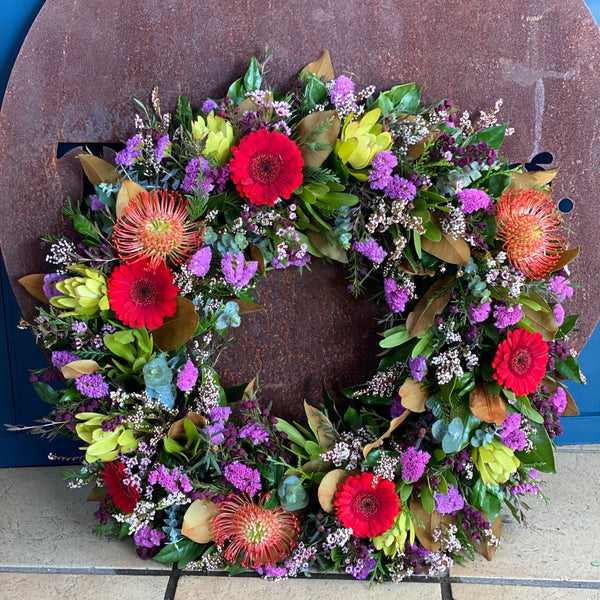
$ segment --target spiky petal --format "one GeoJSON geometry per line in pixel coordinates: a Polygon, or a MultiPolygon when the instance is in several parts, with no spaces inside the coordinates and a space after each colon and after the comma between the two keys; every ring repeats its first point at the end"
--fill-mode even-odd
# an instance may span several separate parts
{"type": "Polygon", "coordinates": [[[543,279],[553,271],[563,248],[564,237],[562,233],[563,225],[561,215],[549,196],[540,191],[519,189],[503,193],[499,200],[496,220],[498,227],[498,238],[504,242],[503,247],[511,264],[532,279],[543,279]]]}
{"type": "Polygon", "coordinates": [[[282,506],[269,509],[264,508],[265,497],[255,504],[248,495],[232,496],[219,504],[219,511],[212,524],[215,541],[220,547],[229,542],[225,552],[225,558],[233,563],[237,561],[239,555],[243,552],[242,566],[256,567],[277,562],[288,556],[297,541],[299,530],[296,517],[282,506]]]}
{"type": "Polygon", "coordinates": [[[148,259],[153,266],[164,264],[168,261],[175,265],[180,263],[201,245],[203,229],[196,223],[191,222],[186,208],[187,200],[175,192],[164,190],[156,190],[149,192],[141,192],[126,205],[113,230],[113,241],[121,258],[129,262],[144,258],[148,259]]]}

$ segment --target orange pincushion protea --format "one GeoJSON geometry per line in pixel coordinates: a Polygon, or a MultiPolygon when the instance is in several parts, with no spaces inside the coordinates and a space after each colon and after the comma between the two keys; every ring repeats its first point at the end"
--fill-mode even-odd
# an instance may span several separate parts
{"type": "Polygon", "coordinates": [[[186,207],[188,201],[177,193],[166,190],[156,190],[149,192],[142,192],[126,205],[113,230],[113,241],[121,259],[129,262],[144,258],[149,260],[152,265],[156,266],[169,260],[172,264],[179,264],[201,245],[203,230],[196,223],[190,222],[186,207]]]}
{"type": "Polygon", "coordinates": [[[243,552],[242,566],[249,566],[253,567],[276,563],[289,555],[290,551],[296,544],[299,530],[296,517],[282,506],[271,509],[264,509],[265,497],[256,505],[247,494],[243,496],[232,496],[219,504],[219,511],[212,524],[215,542],[220,546],[229,541],[224,557],[233,563],[237,561],[239,555],[243,552]]]}
{"type": "Polygon", "coordinates": [[[498,227],[498,238],[504,242],[503,247],[511,264],[532,279],[542,279],[548,276],[554,268],[563,249],[562,220],[560,213],[550,198],[541,191],[519,189],[504,193],[499,199],[496,220],[498,227]]]}

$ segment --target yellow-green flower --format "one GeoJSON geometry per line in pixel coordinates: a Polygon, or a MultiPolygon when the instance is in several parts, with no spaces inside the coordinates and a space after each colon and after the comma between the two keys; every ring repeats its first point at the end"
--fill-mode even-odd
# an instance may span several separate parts
{"type": "Polygon", "coordinates": [[[194,140],[198,142],[203,140],[204,144],[202,154],[206,157],[212,155],[219,164],[224,164],[230,154],[234,141],[233,129],[230,123],[221,117],[217,116],[211,111],[206,117],[206,121],[202,116],[198,116],[196,120],[192,124],[192,135],[194,140]]]}
{"type": "Polygon", "coordinates": [[[415,537],[415,528],[411,519],[406,513],[401,512],[396,518],[393,526],[388,530],[382,534],[372,538],[373,545],[378,550],[382,550],[386,556],[393,557],[403,552],[407,539],[410,534],[410,543],[414,545],[415,537]]]}
{"type": "Polygon", "coordinates": [[[384,132],[382,126],[378,121],[381,115],[381,110],[377,108],[368,112],[359,120],[352,120],[352,113],[345,121],[340,138],[337,140],[335,152],[353,176],[362,181],[366,181],[368,176],[366,170],[377,153],[391,148],[393,142],[389,132],[384,132]]]}
{"type": "Polygon", "coordinates": [[[520,465],[520,461],[514,454],[513,450],[503,445],[499,440],[494,438],[492,441],[484,446],[472,448],[471,457],[478,469],[482,479],[486,485],[497,485],[508,480],[511,474],[515,473],[520,465]]]}
{"type": "Polygon", "coordinates": [[[78,315],[95,316],[101,311],[110,309],[107,293],[107,279],[105,275],[96,269],[82,265],[74,265],[67,268],[79,274],[79,277],[72,277],[56,283],[56,289],[63,294],[51,297],[50,303],[57,308],[70,310],[62,316],[78,315]]]}
{"type": "Polygon", "coordinates": [[[94,413],[77,413],[76,418],[84,422],[76,424],[77,435],[90,446],[79,448],[86,451],[85,460],[90,463],[99,460],[105,462],[114,460],[119,453],[128,453],[133,451],[137,448],[138,442],[133,431],[122,424],[118,425],[114,430],[104,431],[102,426],[105,421],[110,420],[110,416],[94,413]]]}

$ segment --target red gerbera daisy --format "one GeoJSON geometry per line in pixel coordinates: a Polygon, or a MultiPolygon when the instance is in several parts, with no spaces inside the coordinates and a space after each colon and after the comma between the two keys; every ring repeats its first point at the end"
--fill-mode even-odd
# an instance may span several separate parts
{"type": "Polygon", "coordinates": [[[258,205],[266,205],[273,206],[278,197],[288,199],[293,191],[301,185],[303,161],[300,150],[296,144],[285,135],[277,132],[261,129],[246,136],[241,140],[239,146],[232,148],[233,157],[229,164],[231,171],[231,178],[235,184],[240,195],[249,199],[251,203],[258,205]]]}
{"type": "Polygon", "coordinates": [[[102,474],[102,478],[108,489],[108,491],[116,508],[127,514],[132,513],[136,507],[140,494],[137,486],[125,483],[126,477],[124,464],[118,461],[106,462],[102,474]]]}
{"type": "Polygon", "coordinates": [[[164,317],[173,315],[176,310],[176,302],[175,298],[178,292],[178,288],[173,282],[173,275],[166,265],[162,264],[153,267],[148,259],[144,259],[131,263],[125,263],[115,268],[109,278],[107,291],[110,307],[121,321],[129,327],[154,329],[162,325],[164,317]]]}
{"type": "Polygon", "coordinates": [[[155,190],[150,192],[142,192],[130,201],[124,208],[113,229],[113,241],[121,258],[126,261],[131,261],[146,258],[154,265],[170,261],[177,265],[198,248],[202,240],[202,230],[197,223],[190,222],[186,208],[187,200],[174,192],[163,190],[155,190]]]}
{"type": "Polygon", "coordinates": [[[241,565],[254,567],[277,562],[288,556],[297,541],[299,530],[296,517],[282,506],[268,510],[264,508],[265,497],[255,505],[247,494],[243,496],[233,496],[219,504],[219,512],[212,523],[215,542],[221,547],[229,539],[229,544],[225,551],[225,558],[235,564],[240,553],[244,553],[241,565]]]}
{"type": "Polygon", "coordinates": [[[539,332],[532,333],[523,328],[508,332],[507,339],[499,344],[492,366],[495,371],[493,375],[500,385],[513,391],[517,396],[526,395],[535,391],[544,377],[548,360],[548,345],[543,339],[539,332]]]}
{"type": "Polygon", "coordinates": [[[503,247],[511,264],[532,279],[542,279],[552,272],[563,248],[562,219],[559,211],[550,198],[541,191],[519,189],[503,193],[499,200],[496,220],[498,227],[498,237],[504,242],[503,247]]]}
{"type": "Polygon", "coordinates": [[[393,526],[395,519],[400,512],[400,500],[395,491],[394,483],[388,480],[379,478],[374,484],[374,474],[365,472],[358,475],[352,476],[338,486],[338,490],[335,495],[334,504],[337,510],[337,517],[346,528],[352,528],[354,534],[360,537],[374,537],[382,534],[393,526]]]}

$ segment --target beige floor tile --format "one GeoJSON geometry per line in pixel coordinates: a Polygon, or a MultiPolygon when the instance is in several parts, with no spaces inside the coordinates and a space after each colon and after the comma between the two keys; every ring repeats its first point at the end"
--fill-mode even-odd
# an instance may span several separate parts
{"type": "Polygon", "coordinates": [[[543,476],[547,482],[546,493],[550,499],[549,505],[535,498],[528,502],[532,509],[528,514],[528,523],[525,527],[512,521],[503,525],[501,546],[490,563],[478,555],[476,562],[468,561],[451,569],[451,576],[523,578],[528,579],[583,580],[600,581],[600,566],[593,566],[592,562],[600,560],[600,462],[600,454],[558,453],[557,458],[557,474],[543,476]]]}
{"type": "Polygon", "coordinates": [[[95,536],[91,530],[96,523],[93,514],[99,504],[85,501],[92,488],[69,489],[61,478],[62,467],[0,469],[0,566],[18,566],[83,567],[111,568],[161,569],[165,567],[153,561],[141,561],[136,554],[132,540],[119,540],[95,536]]]}
{"type": "Polygon", "coordinates": [[[338,600],[342,598],[352,599],[362,597],[371,600],[390,600],[400,598],[404,600],[441,600],[441,589],[439,584],[414,582],[388,583],[373,586],[369,590],[369,583],[356,581],[333,579],[313,579],[301,578],[282,581],[266,581],[258,578],[240,577],[233,578],[205,576],[198,577],[184,576],[179,579],[175,600],[197,600],[201,597],[213,600],[228,600],[242,598],[246,600],[267,600],[271,598],[279,600],[338,600]]]}
{"type": "Polygon", "coordinates": [[[453,600],[571,600],[600,600],[600,590],[567,588],[533,587],[526,587],[491,585],[463,584],[452,584],[452,592],[453,600]]]}
{"type": "Polygon", "coordinates": [[[125,576],[91,575],[37,574],[0,573],[0,598],[4,599],[25,600],[97,600],[102,599],[111,600],[115,599],[130,600],[163,600],[169,578],[165,576],[125,576]]]}

